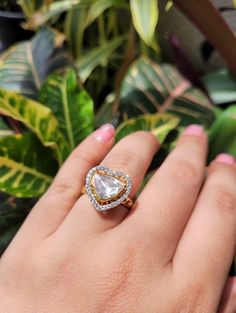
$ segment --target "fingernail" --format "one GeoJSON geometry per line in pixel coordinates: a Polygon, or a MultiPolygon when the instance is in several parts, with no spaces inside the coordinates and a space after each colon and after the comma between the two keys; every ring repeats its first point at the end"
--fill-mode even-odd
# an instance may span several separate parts
{"type": "Polygon", "coordinates": [[[235,159],[232,155],[225,153],[221,153],[223,154],[220,154],[214,159],[218,162],[224,163],[232,165],[236,164],[235,163],[235,159]]]}
{"type": "Polygon", "coordinates": [[[100,142],[103,143],[109,142],[115,135],[115,129],[113,125],[111,124],[105,124],[101,126],[94,134],[95,139],[100,142]]]}
{"type": "Polygon", "coordinates": [[[198,136],[202,136],[204,134],[204,130],[203,126],[195,124],[193,124],[189,126],[184,130],[183,134],[186,135],[198,136]]]}

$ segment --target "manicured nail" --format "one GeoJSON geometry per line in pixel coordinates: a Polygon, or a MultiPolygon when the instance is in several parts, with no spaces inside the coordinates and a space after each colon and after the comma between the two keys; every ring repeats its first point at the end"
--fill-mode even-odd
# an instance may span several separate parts
{"type": "Polygon", "coordinates": [[[204,129],[201,125],[193,124],[189,126],[184,130],[183,134],[186,135],[198,136],[202,136],[204,133],[204,129]]]}
{"type": "Polygon", "coordinates": [[[218,162],[224,163],[232,165],[236,164],[235,163],[235,159],[232,155],[225,153],[221,153],[223,154],[220,154],[214,159],[218,162]]]}
{"type": "Polygon", "coordinates": [[[102,143],[109,142],[115,135],[115,129],[113,125],[111,124],[103,124],[94,134],[94,136],[96,140],[102,143]]]}

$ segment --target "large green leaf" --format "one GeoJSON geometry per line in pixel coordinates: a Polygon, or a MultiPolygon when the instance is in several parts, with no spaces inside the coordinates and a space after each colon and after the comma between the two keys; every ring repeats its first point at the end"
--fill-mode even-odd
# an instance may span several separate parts
{"type": "Polygon", "coordinates": [[[209,136],[210,140],[209,157],[209,161],[213,160],[218,154],[223,153],[230,153],[236,157],[236,104],[227,109],[222,112],[211,127],[209,136]]]}
{"type": "Polygon", "coordinates": [[[83,82],[87,79],[93,70],[99,65],[108,59],[113,52],[118,48],[123,41],[125,37],[118,37],[108,42],[104,43],[100,46],[87,52],[87,54],[86,54],[79,59],[77,63],[78,71],[80,77],[83,82]]]}
{"type": "Polygon", "coordinates": [[[132,118],[125,121],[117,128],[116,133],[116,140],[118,141],[129,134],[139,130],[149,131],[155,135],[159,141],[159,142],[163,143],[169,133],[179,125],[180,119],[174,115],[166,114],[160,114],[147,114],[132,118]]]}
{"type": "Polygon", "coordinates": [[[140,58],[132,65],[123,82],[121,90],[120,109],[124,118],[136,116],[142,114],[159,112],[160,113],[169,112],[180,117],[182,127],[192,123],[197,123],[205,125],[207,127],[213,122],[215,115],[213,111],[213,107],[206,95],[199,90],[192,87],[190,83],[178,72],[174,66],[167,64],[160,65],[146,58],[140,58]]]}
{"type": "Polygon", "coordinates": [[[140,36],[147,45],[153,46],[155,42],[154,40],[155,30],[157,25],[158,19],[158,7],[157,0],[130,0],[130,5],[133,22],[136,29],[140,36]]]}
{"type": "Polygon", "coordinates": [[[203,81],[206,88],[212,100],[215,104],[219,104],[232,102],[236,101],[236,81],[235,79],[229,71],[225,68],[207,74],[203,77],[203,81]]]}
{"type": "Polygon", "coordinates": [[[65,75],[53,74],[45,83],[40,93],[39,100],[52,109],[59,122],[59,127],[64,136],[69,144],[71,150],[88,135],[93,131],[94,126],[93,103],[92,99],[84,89],[79,88],[76,74],[74,70],[68,70],[65,75]]]}
{"type": "Polygon", "coordinates": [[[0,190],[8,193],[17,197],[37,197],[43,194],[50,184],[57,170],[57,166],[51,150],[43,146],[37,138],[31,133],[26,133],[21,135],[16,135],[0,138],[0,190]]]}
{"type": "Polygon", "coordinates": [[[68,145],[64,137],[59,130],[58,122],[51,110],[47,107],[33,100],[24,97],[17,93],[0,89],[0,111],[4,114],[13,118],[23,123],[36,134],[43,144],[44,146],[53,148],[56,152],[58,159],[60,163],[66,158],[69,152],[68,145]]]}
{"type": "Polygon", "coordinates": [[[48,74],[53,71],[64,66],[69,63],[69,59],[59,48],[62,44],[63,40],[62,36],[47,29],[42,29],[30,40],[15,45],[1,55],[0,56],[0,87],[10,90],[16,91],[27,96],[34,98],[48,74]]]}

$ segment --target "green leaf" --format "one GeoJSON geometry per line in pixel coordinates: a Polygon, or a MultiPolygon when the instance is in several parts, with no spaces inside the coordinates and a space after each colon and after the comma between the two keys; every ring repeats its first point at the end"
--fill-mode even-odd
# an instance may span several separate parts
{"type": "Polygon", "coordinates": [[[209,142],[210,140],[209,147],[210,145],[209,152],[209,161],[213,160],[218,154],[223,153],[230,153],[236,157],[236,105],[232,105],[227,109],[222,112],[211,127],[209,135],[209,142]]]}
{"type": "Polygon", "coordinates": [[[212,100],[215,104],[219,104],[232,102],[236,101],[236,80],[226,68],[224,68],[208,74],[203,77],[203,81],[206,88],[212,100]]]}
{"type": "Polygon", "coordinates": [[[39,9],[49,1],[47,0],[33,0],[35,1],[29,0],[18,0],[19,5],[20,5],[22,10],[26,17],[30,17],[33,13],[39,9]]]}
{"type": "Polygon", "coordinates": [[[36,97],[37,93],[41,87],[43,82],[49,73],[63,67],[69,63],[69,60],[62,51],[58,49],[63,44],[63,37],[47,29],[42,29],[30,40],[15,45],[8,49],[7,51],[0,55],[0,87],[6,89],[15,91],[32,98],[36,97]]]}
{"type": "Polygon", "coordinates": [[[157,25],[158,19],[158,9],[157,0],[130,0],[130,5],[133,22],[136,29],[138,33],[145,43],[153,47],[155,31],[157,25]]]}
{"type": "Polygon", "coordinates": [[[80,58],[78,62],[77,61],[78,72],[80,77],[83,82],[87,79],[93,70],[99,65],[109,58],[112,53],[118,48],[123,41],[125,37],[119,37],[106,43],[104,43],[100,46],[87,52],[87,54],[80,58]]]}
{"type": "Polygon", "coordinates": [[[8,193],[17,197],[37,197],[42,195],[46,190],[50,184],[57,170],[57,166],[50,149],[45,148],[32,133],[26,133],[22,135],[16,135],[0,138],[0,190],[8,193]]]}
{"type": "Polygon", "coordinates": [[[39,10],[31,13],[29,17],[29,19],[26,25],[27,29],[30,29],[35,30],[39,27],[43,25],[47,22],[49,21],[53,18],[60,15],[62,13],[72,9],[78,5],[81,1],[79,0],[63,0],[59,1],[52,1],[52,3],[48,5],[46,5],[39,10]]]}
{"type": "Polygon", "coordinates": [[[173,5],[173,1],[171,0],[167,2],[165,8],[165,12],[167,12],[171,9],[173,5]]]}
{"type": "Polygon", "coordinates": [[[93,22],[106,10],[111,7],[120,8],[125,6],[125,1],[121,0],[95,0],[89,7],[89,8],[86,21],[86,27],[87,27],[93,22]]]}
{"type": "Polygon", "coordinates": [[[67,156],[69,152],[68,145],[65,139],[59,130],[58,122],[51,110],[47,107],[33,100],[32,100],[13,92],[0,89],[0,111],[4,114],[13,118],[21,122],[34,132],[42,142],[44,146],[53,148],[56,152],[59,163],[61,163],[67,156]]]}
{"type": "Polygon", "coordinates": [[[75,59],[77,59],[81,56],[83,48],[83,46],[84,32],[86,28],[86,23],[88,11],[86,6],[81,8],[77,8],[73,10],[70,10],[66,15],[65,23],[64,28],[64,32],[65,34],[70,47],[70,49],[75,59]]]}
{"type": "Polygon", "coordinates": [[[84,33],[87,27],[89,26],[104,13],[104,11],[111,7],[119,8],[124,6],[124,0],[98,0],[94,1],[83,1],[75,8],[67,13],[65,21],[64,30],[72,52],[75,58],[79,60],[83,53],[83,45],[84,33]]]}
{"type": "Polygon", "coordinates": [[[136,116],[142,114],[159,112],[160,113],[168,112],[180,117],[181,119],[180,125],[185,126],[194,123],[202,124],[207,127],[211,125],[214,120],[215,116],[212,105],[206,95],[198,89],[192,87],[189,81],[188,81],[178,72],[174,66],[167,64],[160,65],[146,58],[140,58],[133,64],[123,81],[121,89],[120,102],[120,110],[122,113],[124,118],[136,116]]]}
{"type": "Polygon", "coordinates": [[[139,116],[135,118],[129,119],[120,124],[116,131],[116,140],[118,141],[129,134],[134,132],[140,130],[150,131],[152,133],[156,136],[160,143],[163,143],[169,133],[178,126],[180,119],[174,115],[166,114],[160,114],[147,114],[139,116]]]}
{"type": "Polygon", "coordinates": [[[40,101],[49,107],[53,111],[59,122],[59,128],[69,144],[71,150],[73,150],[76,146],[80,142],[93,131],[94,126],[93,103],[92,99],[84,89],[79,88],[75,71],[70,69],[65,75],[53,74],[44,84],[39,96],[40,101]]]}

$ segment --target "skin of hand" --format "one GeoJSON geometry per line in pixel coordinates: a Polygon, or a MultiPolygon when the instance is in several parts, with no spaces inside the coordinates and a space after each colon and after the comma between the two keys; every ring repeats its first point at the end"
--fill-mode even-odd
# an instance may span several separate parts
{"type": "MultiPolygon", "coordinates": [[[[126,137],[114,145],[114,129],[109,125],[104,125],[83,141],[68,158],[48,190],[35,206],[8,248],[0,260],[0,304],[2,313],[155,313],[217,313],[221,297],[234,254],[236,239],[236,168],[234,158],[225,154],[220,155],[208,166],[206,176],[207,136],[202,127],[195,125],[188,126],[179,139],[176,146],[156,172],[142,191],[130,212],[121,206],[101,214],[94,209],[86,195],[81,195],[81,189],[84,184],[86,175],[90,168],[101,163],[112,169],[119,169],[129,174],[133,181],[131,197],[136,194],[153,157],[160,147],[155,137],[149,132],[136,132],[126,137]]],[[[222,307],[223,313],[231,313],[236,311],[228,311],[222,307]]]]}

